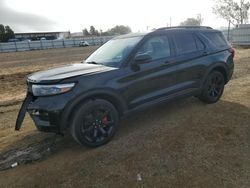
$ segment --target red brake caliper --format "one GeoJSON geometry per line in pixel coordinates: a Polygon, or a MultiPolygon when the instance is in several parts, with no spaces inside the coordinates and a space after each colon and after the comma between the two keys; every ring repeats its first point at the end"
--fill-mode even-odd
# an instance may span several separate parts
{"type": "Polygon", "coordinates": [[[108,123],[108,119],[106,115],[102,120],[102,123],[105,125],[109,124],[108,123]]]}

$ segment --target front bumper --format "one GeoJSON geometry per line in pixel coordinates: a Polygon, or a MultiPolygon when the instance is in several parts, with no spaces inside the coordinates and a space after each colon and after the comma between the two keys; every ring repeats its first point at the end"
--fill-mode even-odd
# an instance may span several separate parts
{"type": "Polygon", "coordinates": [[[34,122],[36,126],[39,131],[60,133],[63,131],[60,126],[62,117],[63,111],[68,103],[70,101],[74,98],[74,94],[71,92],[66,93],[58,95],[42,97],[34,97],[29,91],[20,110],[18,116],[16,123],[16,130],[20,129],[26,112],[28,112],[30,116],[34,122]]]}
{"type": "Polygon", "coordinates": [[[32,110],[28,110],[28,112],[30,116],[34,122],[36,126],[39,131],[48,132],[60,132],[60,111],[56,112],[49,112],[42,110],[38,109],[34,109],[32,110]]]}

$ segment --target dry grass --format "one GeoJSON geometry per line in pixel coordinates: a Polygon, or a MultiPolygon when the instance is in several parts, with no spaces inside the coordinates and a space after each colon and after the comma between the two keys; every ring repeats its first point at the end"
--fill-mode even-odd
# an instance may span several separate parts
{"type": "Polygon", "coordinates": [[[0,105],[3,104],[10,103],[14,101],[18,101],[22,100],[25,95],[26,89],[26,76],[31,73],[40,70],[48,69],[49,67],[53,67],[61,65],[76,63],[80,63],[84,59],[93,51],[98,47],[88,47],[86,48],[72,48],[56,49],[37,51],[22,52],[6,53],[0,53],[0,89],[1,93],[0,100],[0,105]]]}
{"type": "MultiPolygon", "coordinates": [[[[187,99],[153,108],[134,115],[122,121],[120,129],[112,142],[102,147],[95,149],[86,148],[78,145],[68,136],[57,141],[55,153],[42,161],[27,165],[22,165],[10,170],[0,172],[0,182],[3,187],[113,187],[243,187],[250,187],[250,80],[250,50],[237,50],[234,79],[230,81],[220,102],[213,105],[206,105],[193,98],[187,99]],[[137,174],[141,174],[143,181],[136,181],[137,174]]],[[[22,147],[31,143],[38,142],[49,135],[40,133],[35,130],[30,118],[26,118],[22,131],[17,133],[13,131],[14,121],[20,104],[0,107],[0,151],[15,148],[22,147]]],[[[19,96],[18,91],[25,92],[24,78],[16,79],[16,82],[12,80],[13,77],[4,76],[0,83],[7,82],[4,91],[6,96],[1,98],[3,104],[11,94],[7,83],[19,89],[10,90],[15,96],[19,96]]],[[[88,49],[78,48],[74,49],[62,49],[55,52],[54,59],[70,50],[70,59],[61,64],[80,60],[80,54],[89,53],[88,49]]],[[[40,51],[26,52],[22,59],[28,59],[34,52],[39,60],[39,53],[43,54],[44,62],[38,63],[44,68],[49,65],[46,59],[50,60],[52,52],[40,51]]],[[[36,61],[34,57],[34,62],[27,62],[24,69],[31,70],[36,61]]],[[[5,54],[14,59],[19,53],[5,54]]],[[[15,67],[9,69],[11,74],[15,75],[15,67]]],[[[0,67],[2,60],[4,55],[0,53],[0,67]]]]}

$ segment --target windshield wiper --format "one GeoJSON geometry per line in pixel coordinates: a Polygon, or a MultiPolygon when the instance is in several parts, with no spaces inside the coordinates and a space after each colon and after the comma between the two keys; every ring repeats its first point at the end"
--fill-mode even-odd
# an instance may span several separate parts
{"type": "Polygon", "coordinates": [[[102,63],[98,63],[94,61],[89,61],[91,62],[85,62],[88,64],[93,64],[100,65],[104,65],[102,63]]]}

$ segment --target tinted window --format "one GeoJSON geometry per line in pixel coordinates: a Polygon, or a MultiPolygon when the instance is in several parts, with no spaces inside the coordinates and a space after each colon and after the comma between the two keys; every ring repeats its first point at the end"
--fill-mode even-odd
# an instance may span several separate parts
{"type": "Polygon", "coordinates": [[[222,34],[223,33],[217,32],[207,32],[203,34],[207,37],[205,38],[208,38],[210,40],[213,45],[220,48],[222,47],[226,47],[228,46],[227,42],[222,34]]]}
{"type": "Polygon", "coordinates": [[[192,33],[176,33],[174,37],[175,43],[176,44],[177,54],[184,54],[197,51],[196,43],[192,33]]]}
{"type": "Polygon", "coordinates": [[[204,44],[203,44],[199,38],[195,36],[196,46],[198,50],[204,50],[205,48],[204,44]]]}
{"type": "Polygon", "coordinates": [[[145,53],[149,54],[152,58],[152,60],[154,60],[168,57],[171,55],[170,50],[169,41],[167,36],[156,36],[147,40],[143,45],[138,51],[137,54],[141,54],[145,53]]]}

